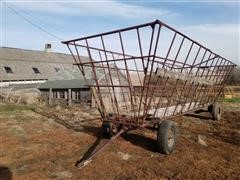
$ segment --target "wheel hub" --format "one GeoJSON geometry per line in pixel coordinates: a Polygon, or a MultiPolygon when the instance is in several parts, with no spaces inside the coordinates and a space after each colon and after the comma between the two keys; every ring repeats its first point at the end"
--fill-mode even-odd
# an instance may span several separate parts
{"type": "Polygon", "coordinates": [[[170,128],[168,132],[168,146],[171,147],[174,145],[174,132],[173,128],[170,128]]]}

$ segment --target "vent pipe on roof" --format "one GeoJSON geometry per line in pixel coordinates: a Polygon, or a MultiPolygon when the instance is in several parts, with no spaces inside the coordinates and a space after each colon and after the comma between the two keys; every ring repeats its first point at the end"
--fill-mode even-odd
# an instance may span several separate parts
{"type": "Polygon", "coordinates": [[[51,52],[51,49],[52,45],[48,43],[49,44],[45,44],[45,52],[51,52]]]}

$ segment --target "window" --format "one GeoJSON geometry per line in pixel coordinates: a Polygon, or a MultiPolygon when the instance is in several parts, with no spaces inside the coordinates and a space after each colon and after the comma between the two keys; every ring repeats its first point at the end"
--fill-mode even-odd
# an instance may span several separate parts
{"type": "Polygon", "coordinates": [[[11,67],[4,66],[4,68],[7,74],[12,73],[14,72],[12,70],[11,67]]]}
{"type": "Polygon", "coordinates": [[[39,74],[41,72],[38,70],[39,69],[34,67],[32,68],[34,73],[37,74],[39,74]]]}
{"type": "Polygon", "coordinates": [[[80,100],[81,98],[81,96],[80,91],[75,91],[75,98],[76,100],[80,100]]]}
{"type": "Polygon", "coordinates": [[[59,72],[60,70],[60,68],[56,67],[54,68],[56,72],[59,72]]]}

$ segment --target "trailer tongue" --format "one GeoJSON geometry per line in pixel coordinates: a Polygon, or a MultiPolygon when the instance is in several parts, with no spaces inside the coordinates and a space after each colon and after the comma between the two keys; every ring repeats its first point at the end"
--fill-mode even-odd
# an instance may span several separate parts
{"type": "Polygon", "coordinates": [[[85,166],[89,164],[93,159],[94,158],[105,148],[115,139],[120,136],[120,135],[128,130],[126,127],[125,129],[121,129],[118,133],[109,139],[108,140],[104,139],[101,140],[105,142],[99,142],[98,146],[89,154],[86,154],[86,156],[83,156],[76,164],[76,166],[80,169],[85,166]]]}

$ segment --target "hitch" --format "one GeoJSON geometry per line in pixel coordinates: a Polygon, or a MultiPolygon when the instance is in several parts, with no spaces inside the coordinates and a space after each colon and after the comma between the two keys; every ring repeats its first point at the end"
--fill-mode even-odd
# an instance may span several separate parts
{"type": "Polygon", "coordinates": [[[89,153],[91,154],[86,157],[83,156],[78,162],[77,160],[76,167],[78,167],[80,169],[87,165],[91,162],[92,162],[93,158],[94,158],[105,148],[114,140],[118,137],[125,132],[129,130],[128,128],[122,128],[118,133],[113,136],[108,140],[102,144],[99,141],[99,145],[101,146],[95,148],[91,153],[89,153]]]}

